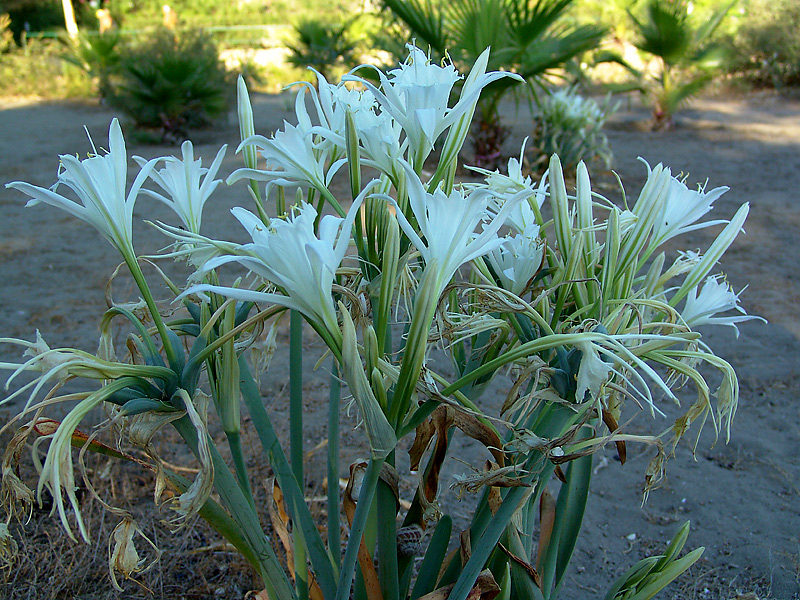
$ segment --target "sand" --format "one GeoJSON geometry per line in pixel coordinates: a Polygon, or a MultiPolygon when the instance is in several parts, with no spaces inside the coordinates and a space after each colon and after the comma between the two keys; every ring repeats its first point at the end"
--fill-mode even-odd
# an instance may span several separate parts
{"type": "MultiPolygon", "coordinates": [[[[738,340],[730,328],[704,328],[704,339],[738,370],[741,386],[740,406],[727,445],[722,438],[713,446],[712,427],[708,427],[693,459],[691,444],[682,444],[668,466],[666,482],[640,507],[643,472],[652,451],[629,447],[629,461],[621,467],[611,449],[597,457],[584,532],[579,541],[562,599],[601,598],[611,580],[640,558],[658,552],[685,519],[693,522],[688,547],[705,546],[705,554],[690,574],[659,597],[664,598],[732,598],[749,593],[784,600],[800,597],[800,383],[800,323],[798,311],[800,296],[800,103],[772,94],[700,99],[679,115],[675,131],[655,134],[642,126],[648,112],[632,100],[609,122],[608,133],[615,157],[613,165],[631,195],[638,192],[647,172],[637,157],[690,174],[689,181],[732,188],[715,205],[718,218],[730,218],[741,203],[749,202],[752,208],[745,229],[721,264],[735,290],[748,286],[741,299],[749,313],[764,316],[770,323],[745,322],[738,340]]],[[[61,212],[45,207],[25,208],[22,193],[0,189],[0,336],[32,338],[37,327],[52,346],[71,346],[93,351],[97,343],[99,317],[106,306],[102,290],[119,260],[112,248],[87,226],[61,212]]],[[[55,179],[59,153],[85,153],[90,149],[82,127],[86,126],[99,147],[104,145],[112,114],[106,109],[87,104],[0,102],[0,183],[18,179],[49,187],[55,179]]],[[[241,229],[228,212],[230,207],[249,202],[242,186],[219,190],[207,209],[203,222],[215,236],[243,240],[241,229]]],[[[197,152],[208,164],[222,142],[231,146],[220,173],[226,175],[241,164],[233,152],[239,136],[232,116],[226,124],[193,136],[197,152]]],[[[267,134],[290,117],[291,99],[285,96],[255,96],[256,131],[267,134]]],[[[318,372],[309,383],[309,439],[324,431],[324,377],[318,372]]],[[[134,233],[139,253],[155,253],[166,242],[148,225],[138,223],[134,233]]],[[[261,388],[279,415],[285,381],[278,366],[273,369],[274,381],[261,388]]],[[[136,216],[150,219],[169,218],[165,210],[143,196],[137,205],[136,216]]],[[[128,136],[129,153],[149,157],[178,152],[177,148],[138,145],[128,136]]],[[[668,425],[642,414],[632,425],[634,431],[658,432],[668,425]]],[[[515,145],[528,133],[525,116],[509,110],[505,118],[513,120],[515,145]]],[[[685,248],[705,246],[715,230],[705,230],[684,238],[685,248]]],[[[123,278],[115,284],[115,297],[123,297],[130,286],[123,278]]],[[[16,360],[18,352],[0,346],[0,360],[16,360]]],[[[618,201],[606,175],[601,192],[618,201]]],[[[168,264],[168,271],[181,279],[181,268],[168,264]]],[[[687,388],[680,396],[690,402],[693,392],[687,388]]],[[[3,407],[0,418],[4,422],[12,411],[3,407]]],[[[311,356],[319,349],[309,341],[311,356]]]]}

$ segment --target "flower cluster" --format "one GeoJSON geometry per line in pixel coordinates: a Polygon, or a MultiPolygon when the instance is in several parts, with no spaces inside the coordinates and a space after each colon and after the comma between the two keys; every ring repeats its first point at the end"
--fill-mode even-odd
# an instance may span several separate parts
{"type": "MultiPolygon", "coordinates": [[[[419,535],[439,518],[439,473],[454,428],[483,444],[492,461],[462,481],[464,489],[489,488],[487,504],[474,517],[483,520],[466,564],[454,563],[451,599],[464,600],[480,583],[519,585],[508,569],[533,559],[520,538],[534,539],[533,523],[515,516],[532,514],[551,474],[569,478],[565,490],[587,487],[593,452],[613,440],[623,461],[626,442],[643,442],[659,449],[645,476],[648,490],[663,472],[663,435],[632,435],[619,426],[629,397],[652,414],[660,413],[654,390],[674,400],[677,383],[695,381],[699,397],[671,428],[673,444],[713,409],[715,426],[727,431],[739,398],[734,368],[711,352],[695,328],[761,319],[747,314],[716,264],[741,231],[750,206],[743,204],[730,219],[703,220],[728,188],[691,190],[664,165],[647,166],[647,179],[632,208],[623,208],[593,191],[585,163],[576,164],[574,193],[568,190],[559,156],[551,156],[546,175],[536,183],[523,170],[523,153],[509,161],[507,174],[474,168],[485,180],[460,184],[455,181],[456,166],[482,88],[511,74],[487,71],[488,49],[463,79],[453,64],[435,65],[423,51],[410,45],[407,61],[373,81],[353,71],[336,86],[317,73],[318,86],[300,84],[295,103],[296,121],[267,136],[257,134],[246,86],[239,81],[240,148],[244,164],[226,182],[248,179],[255,211],[236,206],[231,212],[250,237],[244,245],[200,234],[203,209],[222,180],[216,179],[226,148],[205,169],[187,141],[180,158],[136,159],[141,168],[126,195],[127,153],[118,121],[109,130],[109,153],[83,159],[62,155],[57,183],[50,190],[18,181],[6,185],[85,220],[121,251],[145,302],[136,309],[114,304],[104,316],[99,356],[70,349],[51,349],[42,341],[0,340],[24,346],[31,360],[1,368],[34,373],[34,380],[8,398],[31,392],[20,417],[60,401],[79,401],[62,422],[34,420],[18,432],[19,445],[31,434],[51,441],[37,487],[51,489],[61,521],[71,533],[70,506],[81,535],[89,540],[76,495],[72,445],[143,464],[159,473],[158,499],[167,479],[179,492],[175,504],[181,522],[194,513],[210,519],[258,570],[274,600],[294,599],[292,587],[259,523],[240,437],[240,405],[244,403],[281,492],[272,499],[290,512],[293,526],[276,522],[288,556],[293,543],[303,559],[295,565],[310,597],[347,599],[358,560],[365,585],[401,594],[403,559],[390,570],[382,561],[397,559],[396,512],[401,505],[394,462],[398,440],[414,434],[410,456],[415,470],[427,456],[402,536],[419,535]],[[340,561],[338,518],[330,523],[327,549],[305,503],[302,475],[302,326],[302,316],[333,355],[335,373],[348,385],[364,426],[371,460],[352,465],[344,507],[352,534],[340,561]],[[181,223],[156,225],[178,243],[167,256],[189,256],[196,270],[183,287],[168,283],[182,309],[162,315],[133,249],[132,208],[140,192],[171,207],[181,223]],[[244,354],[261,345],[274,352],[278,314],[290,311],[292,459],[284,453],[244,354]],[[112,425],[153,456],[150,439],[168,424],[182,436],[200,464],[194,483],[147,464],[79,432],[80,423],[102,403],[109,407],[112,425]],[[669,260],[667,247],[684,233],[721,224],[721,231],[705,251],[679,253],[669,260]],[[491,415],[479,397],[495,375],[510,365],[513,381],[499,415],[491,415]],[[379,573],[361,540],[375,497],[382,525],[373,533],[382,555],[379,573]],[[128,361],[116,360],[110,324],[117,317],[129,322],[128,361]],[[82,394],[55,396],[66,378],[103,380],[103,387],[82,394]],[[224,461],[211,433],[212,406],[224,432],[233,468],[224,461]],[[705,363],[723,373],[715,402],[699,368],[705,363]],[[441,340],[455,376],[440,368],[432,341],[441,340]],[[251,277],[223,286],[232,265],[245,268],[251,277]],[[331,182],[348,176],[350,197],[337,196],[331,182]],[[71,188],[78,202],[56,193],[59,186],[71,188]],[[492,555],[503,534],[510,548],[492,555]],[[437,143],[442,149],[436,165],[429,160],[437,143]],[[275,318],[264,341],[260,340],[266,321],[275,318]],[[564,476],[560,464],[576,465],[564,476]],[[53,392],[37,403],[47,385],[53,392]],[[287,207],[287,190],[297,201],[287,207]]],[[[110,565],[128,578],[144,569],[132,539],[141,532],[127,513],[115,531],[110,565]]],[[[547,101],[569,118],[597,125],[603,117],[593,104],[558,92],[547,101]]],[[[574,537],[553,544],[540,537],[544,581],[558,588],[554,549],[574,546],[574,537]]],[[[331,397],[329,476],[338,478],[338,376],[331,397]]],[[[5,497],[33,498],[14,471],[11,458],[3,464],[5,497]]],[[[555,518],[581,521],[583,498],[554,503],[555,518]]],[[[444,562],[450,525],[437,529],[433,565],[444,562]]],[[[338,486],[330,485],[329,518],[340,510],[338,486]]],[[[418,585],[421,597],[439,585],[437,578],[418,585]]]]}

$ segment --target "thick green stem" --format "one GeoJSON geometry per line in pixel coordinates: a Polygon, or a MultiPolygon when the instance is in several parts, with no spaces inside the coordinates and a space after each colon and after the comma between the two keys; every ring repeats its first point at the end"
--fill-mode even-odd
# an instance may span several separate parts
{"type": "Polygon", "coordinates": [[[255,511],[255,502],[253,496],[241,443],[241,437],[239,431],[225,432],[234,465],[236,476],[243,493],[244,493],[255,511]]]}
{"type": "MultiPolygon", "coordinates": [[[[303,402],[302,337],[303,321],[301,313],[291,310],[290,321],[290,404],[289,424],[290,428],[290,460],[294,476],[301,490],[304,489],[303,448],[303,402]]],[[[302,600],[308,599],[308,571],[306,559],[306,549],[301,536],[296,536],[294,540],[295,586],[298,597],[302,600]]]]}
{"type": "Polygon", "coordinates": [[[142,295],[161,338],[162,344],[170,367],[177,370],[179,363],[176,352],[171,343],[167,332],[167,328],[159,312],[154,298],[150,290],[140,266],[136,257],[123,254],[124,258],[134,280],[142,295]]]}
{"type": "MultiPolygon", "coordinates": [[[[296,597],[275,553],[263,531],[257,515],[241,490],[238,483],[228,468],[212,441],[209,445],[214,470],[214,488],[219,495],[222,502],[238,526],[247,542],[253,549],[257,557],[262,578],[272,600],[295,600],[296,597]]],[[[172,423],[194,454],[198,455],[198,441],[197,432],[188,417],[184,417],[172,423]]]]}
{"type": "Polygon", "coordinates": [[[329,395],[327,476],[328,480],[327,500],[328,508],[327,535],[329,552],[333,561],[337,568],[340,566],[340,505],[339,482],[339,416],[341,393],[341,387],[339,378],[338,362],[333,357],[329,395]]]}
{"type": "Polygon", "coordinates": [[[287,502],[289,513],[294,523],[293,533],[296,539],[302,536],[317,580],[325,598],[333,598],[336,588],[336,576],[328,553],[306,504],[302,490],[297,483],[285,453],[263,404],[259,390],[244,357],[239,357],[242,394],[266,458],[271,466],[287,502]]]}
{"type": "Polygon", "coordinates": [[[362,485],[341,569],[336,594],[335,600],[349,600],[350,592],[354,575],[359,547],[370,511],[384,460],[372,458],[369,462],[362,481],[362,485]]]}

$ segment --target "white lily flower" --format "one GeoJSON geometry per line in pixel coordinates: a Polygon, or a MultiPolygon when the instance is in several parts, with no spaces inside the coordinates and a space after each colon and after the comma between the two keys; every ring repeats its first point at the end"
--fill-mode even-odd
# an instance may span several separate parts
{"type": "Polygon", "coordinates": [[[508,175],[502,174],[499,170],[491,171],[478,167],[472,166],[466,167],[485,176],[485,184],[478,184],[474,187],[484,186],[494,193],[498,198],[498,209],[506,198],[512,197],[521,192],[527,191],[529,195],[529,201],[519,203],[506,219],[506,223],[519,233],[525,232],[528,227],[536,224],[536,217],[531,202],[535,202],[537,207],[541,208],[547,196],[548,190],[548,177],[549,171],[545,171],[538,185],[534,184],[530,176],[524,176],[522,168],[525,146],[527,142],[527,137],[522,144],[519,159],[511,157],[508,162],[508,175]]]}
{"type": "Polygon", "coordinates": [[[745,310],[739,304],[739,293],[735,293],[729,284],[724,279],[720,281],[720,276],[712,276],[707,278],[699,293],[696,287],[687,294],[685,306],[680,315],[690,328],[705,325],[728,325],[735,328],[737,338],[740,332],[735,324],[750,320],[760,320],[766,323],[766,320],[759,316],[747,315],[745,310]],[[740,315],[721,317],[713,316],[719,313],[724,313],[732,310],[738,311],[740,315]]]}
{"type": "Polygon", "coordinates": [[[399,209],[397,215],[400,226],[421,254],[426,264],[426,269],[436,269],[437,298],[460,266],[499,247],[504,241],[496,235],[508,214],[528,192],[523,192],[507,200],[497,215],[491,219],[488,207],[493,198],[491,191],[481,188],[472,190],[465,195],[460,189],[454,189],[448,196],[439,187],[432,194],[426,191],[421,181],[408,163],[403,162],[408,188],[409,203],[425,241],[423,241],[399,209]],[[475,234],[475,228],[483,222],[482,232],[475,234]]]}
{"type": "MultiPolygon", "coordinates": [[[[371,91],[382,108],[400,124],[408,137],[415,167],[420,167],[432,149],[439,136],[465,114],[473,110],[482,89],[490,83],[500,78],[509,76],[521,79],[515,74],[504,72],[483,73],[482,77],[468,78],[469,85],[465,85],[458,101],[452,108],[448,108],[448,100],[453,87],[461,77],[452,65],[439,66],[431,63],[429,57],[421,50],[409,43],[409,57],[400,67],[389,72],[389,76],[378,70],[381,85],[379,89],[369,81],[351,74],[345,76],[342,81],[357,81],[371,91]]],[[[473,68],[485,67],[488,56],[488,50],[481,55],[473,68]]]]}
{"type": "Polygon", "coordinates": [[[94,154],[82,161],[71,155],[61,155],[57,182],[49,189],[22,182],[12,182],[5,185],[33,197],[25,206],[33,206],[40,203],[50,204],[71,214],[96,228],[103,237],[127,256],[133,256],[132,228],[133,210],[136,198],[142,185],[158,159],[144,163],[126,197],[127,157],[125,143],[119,123],[115,117],[109,128],[109,152],[104,155],[94,154]],[[57,193],[58,185],[65,185],[77,195],[80,203],[57,193]]]}
{"type": "MultiPolygon", "coordinates": [[[[226,152],[227,144],[221,147],[209,168],[203,168],[201,159],[194,160],[193,143],[187,140],[181,146],[183,160],[172,157],[165,157],[165,167],[159,170],[153,169],[149,175],[164,191],[168,197],[154,191],[143,189],[142,193],[162,202],[175,212],[189,231],[199,233],[204,204],[222,180],[214,179],[226,152]]],[[[147,162],[140,157],[133,157],[140,166],[144,166],[147,162]]]]}
{"type": "Polygon", "coordinates": [[[244,178],[263,181],[273,181],[278,185],[288,185],[305,184],[320,190],[325,190],[338,169],[347,161],[342,159],[330,165],[326,175],[325,166],[329,152],[317,150],[314,145],[311,132],[300,125],[294,126],[285,121],[283,130],[275,132],[270,139],[260,135],[254,135],[242,141],[236,152],[249,145],[255,146],[263,155],[267,164],[266,170],[244,168],[236,170],[227,178],[228,185],[244,178]]]}
{"type": "Polygon", "coordinates": [[[654,225],[651,245],[655,247],[659,246],[670,239],[688,232],[728,222],[724,220],[717,220],[697,223],[698,220],[713,209],[712,203],[728,191],[729,187],[718,187],[708,192],[701,188],[697,190],[690,190],[682,180],[672,176],[660,217],[654,225]]]}
{"type": "Polygon", "coordinates": [[[544,255],[544,244],[538,237],[539,229],[538,225],[532,224],[521,234],[506,237],[500,246],[494,249],[486,255],[486,258],[500,279],[502,287],[518,296],[522,294],[532,279],[541,268],[544,255]]]}
{"type": "Polygon", "coordinates": [[[273,219],[268,227],[254,214],[238,206],[231,211],[251,236],[253,242],[237,248],[235,255],[219,256],[206,263],[202,270],[206,272],[228,262],[237,262],[261,278],[281,288],[285,295],[203,284],[189,289],[184,294],[209,291],[246,301],[271,302],[299,311],[309,319],[333,332],[339,331],[332,295],[332,287],[336,272],[346,253],[349,244],[352,227],[361,204],[373,186],[368,186],[356,200],[344,218],[326,214],[319,223],[319,238],[315,235],[313,226],[318,213],[312,204],[303,204],[285,219],[273,219]]]}
{"type": "MultiPolygon", "coordinates": [[[[378,106],[372,94],[359,90],[347,88],[343,83],[336,85],[331,85],[322,74],[309,67],[315,74],[317,78],[317,90],[309,82],[297,82],[305,88],[299,92],[303,95],[307,88],[316,109],[320,132],[325,139],[317,144],[319,148],[325,148],[327,143],[338,146],[340,150],[344,151],[343,141],[345,134],[345,123],[348,110],[353,114],[357,125],[360,125],[361,116],[367,113],[374,114],[373,110],[378,106]]],[[[300,112],[299,120],[301,125],[305,119],[305,105],[297,105],[300,112]]]]}
{"type": "Polygon", "coordinates": [[[360,113],[358,124],[359,140],[362,146],[363,154],[362,162],[366,165],[377,169],[393,178],[397,177],[397,166],[406,148],[406,144],[401,144],[400,139],[402,128],[388,113],[368,111],[360,113]]]}

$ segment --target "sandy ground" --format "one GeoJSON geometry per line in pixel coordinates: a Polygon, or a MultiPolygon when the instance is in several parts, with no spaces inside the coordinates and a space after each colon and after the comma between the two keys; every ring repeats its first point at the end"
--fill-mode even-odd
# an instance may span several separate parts
{"type": "MultiPolygon", "coordinates": [[[[732,189],[718,201],[716,214],[729,218],[745,200],[752,205],[745,231],[725,257],[723,267],[735,289],[750,285],[741,297],[748,312],[764,316],[770,324],[744,323],[738,341],[729,329],[702,331],[709,344],[738,369],[742,398],[729,443],[714,442],[710,426],[692,459],[691,445],[684,444],[669,464],[666,483],[640,508],[642,474],[651,454],[647,450],[629,449],[629,462],[622,468],[611,453],[597,458],[584,535],[580,538],[563,596],[567,600],[602,597],[611,580],[640,558],[658,552],[682,522],[692,519],[691,547],[706,546],[705,554],[689,575],[663,593],[661,598],[772,598],[784,600],[800,597],[800,378],[800,323],[796,314],[800,298],[800,197],[800,104],[771,94],[732,99],[703,99],[679,115],[676,131],[654,134],[641,125],[648,113],[634,103],[624,106],[608,126],[615,167],[630,194],[638,193],[647,172],[637,157],[690,174],[690,182],[708,180],[710,186],[727,185],[732,189]]],[[[103,289],[119,258],[91,228],[58,211],[41,207],[26,209],[21,193],[0,189],[0,335],[31,338],[38,327],[51,345],[96,349],[99,317],[104,308],[103,289]]],[[[89,149],[82,127],[87,126],[98,146],[105,145],[110,111],[82,104],[0,103],[0,183],[18,179],[48,186],[55,180],[58,153],[86,153],[89,149]]],[[[206,209],[204,224],[215,236],[242,240],[240,228],[228,212],[231,206],[248,201],[242,187],[222,188],[206,209]]],[[[267,134],[291,115],[289,98],[265,95],[255,99],[257,131],[267,134]]],[[[236,146],[238,134],[233,119],[216,129],[193,136],[198,153],[209,163],[221,142],[236,146]]],[[[309,440],[324,434],[324,375],[317,373],[309,382],[309,440]]],[[[153,253],[166,243],[152,228],[139,223],[134,233],[139,253],[153,253]]],[[[277,370],[261,388],[279,415],[286,380],[277,370]]],[[[138,218],[168,218],[163,208],[143,197],[136,206],[138,218]]],[[[176,152],[176,148],[136,145],[129,135],[129,153],[150,157],[176,152]]],[[[634,431],[660,431],[667,425],[643,415],[632,424],[634,431]]],[[[510,110],[506,117],[514,120],[516,145],[527,133],[526,118],[510,110]]],[[[693,233],[685,243],[687,248],[706,246],[712,231],[693,233]]],[[[221,170],[226,175],[241,164],[231,148],[221,170]]],[[[18,359],[18,353],[0,346],[0,360],[18,359]]],[[[606,174],[601,191],[618,201],[606,174]]],[[[319,347],[309,344],[309,363],[315,362],[319,347]]],[[[114,288],[121,297],[129,287],[123,279],[114,288]]],[[[0,420],[5,420],[12,410],[2,409],[0,420]]],[[[686,389],[682,396],[689,401],[693,392],[686,389]]],[[[169,272],[179,275],[181,270],[170,265],[169,272]]],[[[345,434],[342,445],[346,448],[351,436],[345,434]]]]}

